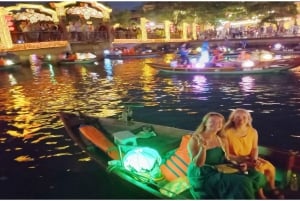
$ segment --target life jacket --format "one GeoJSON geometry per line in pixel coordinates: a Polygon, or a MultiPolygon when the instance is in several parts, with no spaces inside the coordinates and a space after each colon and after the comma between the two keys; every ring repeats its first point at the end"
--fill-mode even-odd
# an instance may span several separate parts
{"type": "Polygon", "coordinates": [[[188,143],[192,135],[188,134],[182,137],[181,142],[179,147],[172,156],[168,158],[165,163],[164,163],[160,166],[161,172],[164,176],[166,180],[171,181],[180,177],[182,177],[186,176],[189,163],[190,163],[190,159],[188,153],[188,148],[187,150],[188,143]]]}
{"type": "Polygon", "coordinates": [[[3,66],[5,64],[5,60],[2,58],[0,58],[0,66],[3,66]]]}

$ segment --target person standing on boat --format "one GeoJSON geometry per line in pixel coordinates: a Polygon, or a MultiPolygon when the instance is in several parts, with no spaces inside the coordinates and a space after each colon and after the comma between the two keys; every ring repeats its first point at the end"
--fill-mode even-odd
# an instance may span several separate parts
{"type": "MultiPolygon", "coordinates": [[[[275,178],[276,174],[275,167],[268,161],[259,157],[258,156],[258,134],[256,129],[252,125],[252,119],[251,115],[246,109],[239,108],[232,111],[224,127],[224,135],[226,139],[227,143],[227,147],[225,148],[227,155],[230,160],[234,160],[240,163],[247,163],[248,167],[252,167],[265,175],[269,186],[273,197],[282,199],[284,198],[283,194],[276,188],[275,183],[275,178]]],[[[263,193],[261,188],[260,190],[262,194],[263,193]]]]}
{"type": "Polygon", "coordinates": [[[182,44],[179,50],[180,58],[180,64],[185,65],[190,65],[190,61],[188,56],[190,51],[187,47],[187,44],[185,43],[183,44],[182,44]]]}
{"type": "Polygon", "coordinates": [[[201,55],[196,64],[196,67],[199,68],[204,68],[209,61],[209,44],[206,40],[205,43],[204,41],[201,47],[201,55]]]}
{"type": "Polygon", "coordinates": [[[226,174],[218,171],[216,167],[217,165],[226,163],[226,156],[223,148],[226,141],[223,141],[222,130],[225,120],[224,116],[218,113],[210,112],[204,116],[201,123],[192,136],[188,143],[188,151],[191,161],[188,167],[187,176],[191,186],[191,193],[195,199],[255,199],[257,190],[265,185],[265,178],[262,174],[254,170],[249,171],[248,175],[241,173],[238,169],[236,173],[226,174]]]}

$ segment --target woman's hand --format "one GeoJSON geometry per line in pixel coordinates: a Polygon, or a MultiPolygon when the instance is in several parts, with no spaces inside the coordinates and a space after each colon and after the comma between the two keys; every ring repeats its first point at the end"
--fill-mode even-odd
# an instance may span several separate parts
{"type": "Polygon", "coordinates": [[[207,147],[207,143],[205,139],[200,136],[196,136],[196,139],[197,145],[200,151],[200,148],[206,149],[207,147]]]}
{"type": "Polygon", "coordinates": [[[204,138],[200,137],[199,138],[199,144],[198,142],[199,146],[200,146],[204,149],[206,150],[207,148],[208,143],[207,142],[204,138]]]}
{"type": "Polygon", "coordinates": [[[248,167],[247,163],[243,162],[245,163],[240,163],[239,165],[239,169],[244,172],[245,171],[247,171],[248,167]]]}
{"type": "Polygon", "coordinates": [[[245,162],[241,163],[240,162],[239,167],[240,171],[244,173],[244,174],[248,174],[248,164],[245,162]]]}

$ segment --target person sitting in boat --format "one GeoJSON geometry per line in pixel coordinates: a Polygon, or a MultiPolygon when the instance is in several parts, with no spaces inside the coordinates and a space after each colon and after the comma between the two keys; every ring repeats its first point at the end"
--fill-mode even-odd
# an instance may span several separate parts
{"type": "Polygon", "coordinates": [[[122,51],[122,55],[129,55],[129,49],[126,47],[124,47],[122,51]]]}
{"type": "Polygon", "coordinates": [[[70,52],[66,52],[65,55],[65,60],[71,61],[75,61],[77,59],[76,54],[74,54],[70,52]]]}
{"type": "Polygon", "coordinates": [[[221,67],[221,63],[224,59],[223,52],[217,47],[216,46],[213,50],[212,55],[212,57],[210,61],[207,65],[209,67],[221,67]]]}
{"type": "Polygon", "coordinates": [[[135,49],[136,48],[132,47],[128,50],[128,54],[130,55],[134,55],[135,53],[135,49]]]}
{"type": "MultiPolygon", "coordinates": [[[[276,198],[283,199],[284,195],[276,188],[275,183],[275,167],[268,161],[262,158],[258,157],[258,134],[256,129],[252,125],[252,119],[251,115],[246,109],[239,108],[231,112],[227,121],[224,128],[224,135],[228,143],[228,147],[226,148],[226,152],[229,158],[229,159],[237,161],[241,163],[244,162],[250,167],[252,167],[266,176],[268,184],[275,199],[276,198]]],[[[263,190],[264,189],[260,189],[261,195],[264,195],[263,190]]]]}
{"type": "Polygon", "coordinates": [[[252,59],[251,58],[251,54],[247,51],[243,51],[245,50],[241,51],[239,55],[238,56],[238,60],[240,61],[244,61],[252,59]]]}
{"type": "Polygon", "coordinates": [[[190,51],[191,50],[187,49],[187,44],[185,43],[183,44],[182,44],[179,50],[180,58],[180,64],[183,65],[190,65],[190,60],[188,56],[190,51]]]}
{"type": "MultiPolygon", "coordinates": [[[[187,176],[191,187],[190,189],[191,193],[195,199],[255,199],[258,189],[265,185],[265,179],[264,175],[254,170],[249,171],[248,175],[242,173],[238,170],[234,173],[227,174],[217,170],[217,165],[226,163],[226,156],[223,148],[226,147],[226,142],[223,138],[222,133],[223,126],[225,122],[225,118],[222,114],[214,112],[209,112],[204,116],[200,125],[192,135],[188,143],[188,151],[191,161],[188,167],[187,176]]],[[[244,167],[240,170],[244,172],[244,167]]]]}

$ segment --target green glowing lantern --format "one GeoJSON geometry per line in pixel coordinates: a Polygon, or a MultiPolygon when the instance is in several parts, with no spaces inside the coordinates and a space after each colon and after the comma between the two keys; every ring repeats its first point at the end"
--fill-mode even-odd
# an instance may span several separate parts
{"type": "Polygon", "coordinates": [[[161,173],[159,167],[162,161],[161,157],[157,151],[151,148],[147,147],[139,147],[133,149],[126,153],[126,154],[123,159],[123,164],[124,168],[130,171],[135,172],[139,174],[147,175],[153,179],[156,179],[161,178],[161,173]]]}

